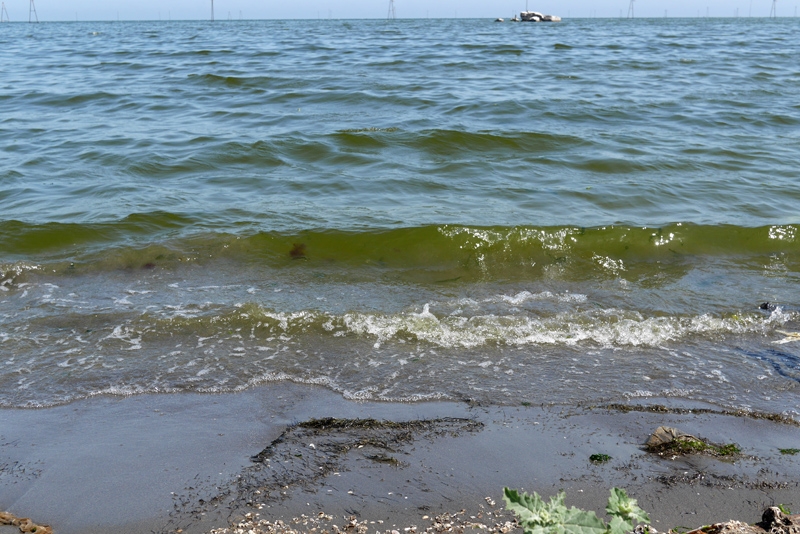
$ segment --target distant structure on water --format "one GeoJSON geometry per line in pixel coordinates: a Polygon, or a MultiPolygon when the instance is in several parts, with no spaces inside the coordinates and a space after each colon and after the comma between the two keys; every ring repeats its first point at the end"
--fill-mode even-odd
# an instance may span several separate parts
{"type": "Polygon", "coordinates": [[[396,14],[395,9],[394,0],[389,0],[389,5],[387,19],[392,20],[396,19],[396,14]]]}
{"type": "Polygon", "coordinates": [[[213,23],[214,19],[214,4],[213,0],[211,0],[211,19],[210,19],[213,23]]]}
{"type": "MultiPolygon", "coordinates": [[[[539,12],[528,10],[528,2],[526,1],[526,9],[520,13],[519,17],[515,15],[509,20],[512,22],[561,22],[561,17],[554,15],[546,15],[539,12]]],[[[504,18],[496,18],[495,22],[504,22],[504,18]]]]}
{"type": "Polygon", "coordinates": [[[538,12],[532,11],[525,11],[520,13],[520,18],[522,22],[561,22],[561,17],[553,15],[546,15],[538,12]]]}
{"type": "Polygon", "coordinates": [[[33,22],[35,18],[35,22],[39,23],[38,16],[34,2],[34,0],[30,0],[29,15],[29,23],[33,22]]]}
{"type": "MultiPolygon", "coordinates": [[[[519,18],[515,14],[511,21],[512,22],[561,22],[561,16],[547,15],[537,12],[528,10],[520,12],[519,18]]],[[[504,18],[497,18],[495,22],[504,22],[504,18]]]]}
{"type": "Polygon", "coordinates": [[[634,1],[636,0],[630,0],[630,2],[628,10],[627,18],[634,18],[634,1]]]}
{"type": "Polygon", "coordinates": [[[5,22],[10,22],[10,19],[7,12],[4,1],[3,3],[2,1],[2,6],[0,9],[0,23],[5,22]]]}
{"type": "Polygon", "coordinates": [[[777,0],[773,0],[772,3],[770,14],[770,18],[776,18],[777,16],[777,10],[776,8],[777,4],[777,0]]]}

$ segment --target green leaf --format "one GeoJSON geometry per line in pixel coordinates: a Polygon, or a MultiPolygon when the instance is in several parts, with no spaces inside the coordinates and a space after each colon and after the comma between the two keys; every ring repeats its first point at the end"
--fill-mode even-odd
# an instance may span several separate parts
{"type": "Polygon", "coordinates": [[[567,534],[606,534],[606,527],[603,521],[597,517],[596,513],[592,511],[586,511],[573,507],[565,513],[563,524],[563,531],[567,534]]]}
{"type": "Polygon", "coordinates": [[[524,527],[538,525],[549,525],[548,515],[545,504],[537,493],[530,495],[526,493],[520,493],[515,490],[504,488],[504,499],[506,502],[506,508],[514,512],[519,518],[520,522],[524,527]]]}
{"type": "Polygon", "coordinates": [[[633,527],[632,523],[623,519],[619,516],[614,515],[609,523],[608,534],[626,534],[632,531],[633,527]]]}
{"type": "Polygon", "coordinates": [[[606,511],[612,518],[617,517],[634,525],[636,524],[649,523],[650,519],[647,513],[638,506],[636,499],[629,498],[625,490],[617,488],[612,488],[606,511]]]}
{"type": "Polygon", "coordinates": [[[606,527],[602,520],[598,518],[594,512],[587,512],[574,507],[567,509],[564,503],[565,496],[563,492],[551,497],[550,502],[545,503],[537,493],[530,495],[524,492],[520,494],[515,490],[504,488],[504,498],[507,504],[507,508],[517,514],[526,534],[606,534],[606,527]]]}
{"type": "Polygon", "coordinates": [[[536,492],[531,495],[504,487],[504,498],[508,509],[516,514],[526,534],[628,534],[637,523],[650,523],[650,518],[636,503],[636,499],[631,499],[623,489],[613,488],[605,511],[612,516],[610,524],[606,525],[593,511],[585,511],[574,507],[567,509],[564,503],[565,496],[563,491],[552,497],[549,502],[544,502],[536,492]]]}

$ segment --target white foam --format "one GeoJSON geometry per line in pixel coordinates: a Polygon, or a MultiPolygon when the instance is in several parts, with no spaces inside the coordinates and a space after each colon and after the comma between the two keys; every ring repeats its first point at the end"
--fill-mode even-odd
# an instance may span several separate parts
{"type": "Polygon", "coordinates": [[[364,389],[355,391],[343,390],[342,395],[345,399],[361,401],[366,400],[370,400],[374,398],[374,394],[378,389],[375,387],[369,387],[364,389]]]}
{"type": "Polygon", "coordinates": [[[132,328],[125,326],[117,325],[112,332],[101,340],[118,340],[128,344],[128,346],[122,350],[138,350],[142,348],[142,337],[140,333],[136,338],[137,333],[132,328]]]}
{"type": "MultiPolygon", "coordinates": [[[[579,311],[571,311],[543,317],[522,314],[508,315],[478,315],[470,317],[448,315],[440,318],[433,314],[426,303],[421,313],[410,312],[402,314],[384,315],[349,313],[342,316],[343,326],[352,334],[375,337],[375,349],[392,339],[402,342],[405,335],[443,347],[452,348],[456,347],[471,348],[489,344],[512,345],[573,345],[589,342],[605,347],[638,346],[660,347],[665,344],[697,335],[742,334],[751,333],[764,334],[795,316],[775,310],[768,320],[759,315],[746,316],[716,317],[708,314],[686,317],[646,317],[638,312],[615,309],[579,311]]],[[[523,300],[531,296],[519,294],[513,298],[523,300]]]]}
{"type": "Polygon", "coordinates": [[[555,294],[549,291],[537,293],[532,293],[528,291],[522,291],[512,296],[504,295],[490,299],[483,302],[491,302],[502,301],[517,306],[530,301],[546,301],[582,303],[587,301],[588,297],[584,294],[564,292],[566,293],[555,294]]]}
{"type": "Polygon", "coordinates": [[[383,391],[381,394],[376,397],[379,400],[387,402],[406,402],[410,403],[430,401],[441,400],[450,400],[452,397],[442,392],[422,393],[416,393],[403,396],[393,396],[385,395],[383,391]]]}

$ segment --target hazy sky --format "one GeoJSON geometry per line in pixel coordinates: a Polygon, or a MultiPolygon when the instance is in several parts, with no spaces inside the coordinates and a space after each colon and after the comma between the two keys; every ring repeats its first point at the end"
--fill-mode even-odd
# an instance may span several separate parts
{"type": "MultiPolygon", "coordinates": [[[[211,0],[33,0],[40,20],[89,20],[204,19],[209,19],[211,11],[211,0]]],[[[215,12],[217,20],[245,18],[255,19],[278,18],[386,18],[390,0],[214,0],[215,12]]],[[[740,16],[769,16],[772,0],[635,0],[634,9],[636,17],[694,17],[698,16],[727,17],[740,16]]],[[[484,18],[507,17],[526,8],[526,0],[394,0],[397,18],[451,17],[468,18],[484,18]]],[[[629,0],[527,0],[529,9],[565,17],[617,17],[628,12],[629,0]]],[[[26,21],[28,17],[30,0],[3,0],[12,21],[26,21]]],[[[779,16],[795,16],[800,0],[779,0],[777,6],[779,16]]]]}

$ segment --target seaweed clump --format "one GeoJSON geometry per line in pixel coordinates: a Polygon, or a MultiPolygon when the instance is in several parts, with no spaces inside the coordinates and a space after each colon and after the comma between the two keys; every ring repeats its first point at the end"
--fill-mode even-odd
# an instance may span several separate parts
{"type": "Polygon", "coordinates": [[[657,429],[650,437],[645,445],[646,451],[663,456],[684,456],[694,454],[702,454],[716,457],[731,458],[740,455],[741,449],[735,444],[718,445],[673,428],[662,426],[657,429]]]}

